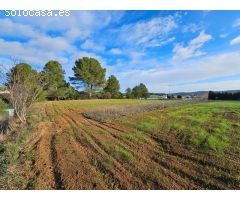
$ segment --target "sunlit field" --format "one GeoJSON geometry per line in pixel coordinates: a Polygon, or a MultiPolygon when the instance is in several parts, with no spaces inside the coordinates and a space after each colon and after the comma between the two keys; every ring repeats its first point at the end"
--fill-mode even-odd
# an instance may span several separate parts
{"type": "Polygon", "coordinates": [[[77,100],[75,101],[60,101],[40,103],[36,104],[28,118],[28,128],[22,141],[16,144],[13,140],[7,144],[8,150],[2,151],[8,160],[11,170],[2,171],[2,177],[9,177],[0,179],[0,188],[23,189],[240,189],[240,183],[240,102],[227,101],[211,102],[194,102],[154,100],[77,100]],[[104,121],[100,116],[104,112],[104,121]]]}

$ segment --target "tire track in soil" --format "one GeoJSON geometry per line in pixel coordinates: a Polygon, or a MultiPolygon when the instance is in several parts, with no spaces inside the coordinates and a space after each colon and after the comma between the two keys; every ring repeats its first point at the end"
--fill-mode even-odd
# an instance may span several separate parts
{"type": "MultiPolygon", "coordinates": [[[[151,189],[221,189],[228,188],[226,183],[227,177],[222,177],[216,176],[207,171],[207,168],[215,168],[220,171],[228,173],[239,170],[239,166],[228,167],[223,165],[218,161],[209,160],[207,154],[196,152],[191,152],[184,148],[174,139],[165,135],[161,138],[157,135],[146,133],[146,134],[152,142],[139,146],[135,143],[122,138],[119,134],[126,132],[129,128],[119,126],[114,124],[106,123],[102,123],[83,117],[81,113],[64,107],[59,104],[51,102],[45,105],[45,113],[51,122],[46,122],[44,127],[40,130],[40,136],[36,147],[37,157],[34,169],[37,181],[37,188],[44,189],[92,189],[98,187],[108,189],[150,189],[145,179],[145,172],[153,169],[160,173],[158,179],[151,179],[151,189]],[[114,144],[119,144],[130,151],[139,160],[128,163],[125,163],[113,156],[104,145],[104,141],[110,141],[114,144]],[[65,157],[63,148],[72,150],[71,158],[65,157]],[[68,137],[70,142],[62,142],[56,145],[56,137],[63,139],[68,137]],[[101,182],[100,186],[90,180],[95,176],[99,177],[97,182],[101,182]],[[111,165],[107,164],[106,157],[112,160],[111,165]],[[204,180],[210,177],[211,182],[204,180]],[[201,173],[207,174],[201,176],[201,173]]],[[[239,187],[237,180],[234,186],[239,187]]]]}
{"type": "Polygon", "coordinates": [[[46,121],[42,123],[38,126],[35,134],[33,135],[37,135],[38,140],[35,143],[36,145],[34,149],[35,153],[35,162],[32,169],[33,172],[30,172],[30,181],[34,180],[35,184],[34,185],[35,189],[64,189],[64,187],[61,181],[61,175],[58,170],[57,167],[57,161],[56,159],[57,155],[54,144],[55,137],[56,131],[57,130],[54,124],[52,119],[50,119],[49,112],[51,112],[53,108],[53,105],[49,103],[50,104],[44,104],[42,108],[45,111],[44,114],[46,117],[46,121]],[[48,119],[50,121],[47,121],[47,117],[48,119]]]}
{"type": "MultiPolygon", "coordinates": [[[[233,171],[228,169],[220,167],[211,163],[207,161],[192,158],[187,156],[183,154],[174,154],[174,151],[166,151],[168,148],[165,143],[164,148],[165,146],[164,155],[162,154],[160,155],[168,158],[164,160],[172,161],[170,165],[169,162],[163,161],[163,158],[159,159],[153,156],[152,158],[155,162],[159,164],[164,168],[184,178],[184,179],[188,179],[188,182],[193,182],[201,188],[208,189],[222,189],[227,188],[226,181],[230,181],[230,178],[226,177],[218,177],[212,174],[208,174],[209,177],[206,177],[204,173],[208,173],[205,169],[205,171],[200,170],[202,166],[198,166],[196,165],[202,164],[206,165],[207,164],[212,167],[216,167],[216,166],[222,170],[227,171],[233,171]],[[202,179],[204,176],[206,180],[207,178],[212,177],[210,178],[216,182],[213,184],[208,181],[202,179]],[[197,175],[196,177],[192,175],[193,174],[197,175]],[[190,166],[191,167],[186,168],[186,166],[190,166]],[[178,166],[178,168],[176,167],[174,166],[178,166]]],[[[105,129],[104,126],[118,131],[124,131],[124,130],[117,127],[117,128],[112,124],[110,125],[106,123],[100,123],[93,120],[90,120],[91,124],[97,124],[95,125],[102,129],[105,129]]],[[[237,188],[239,182],[232,179],[231,180],[237,188]]],[[[110,130],[109,133],[111,133],[110,130]]]]}
{"type": "MultiPolygon", "coordinates": [[[[186,177],[188,176],[182,176],[186,173],[177,173],[176,174],[177,170],[173,169],[162,164],[162,165],[159,166],[164,174],[165,174],[174,181],[182,188],[190,188],[197,189],[201,188],[199,187],[193,183],[191,183],[192,181],[191,179],[187,180],[186,177]]],[[[119,132],[123,132],[123,130],[118,128],[113,127],[112,125],[108,125],[107,123],[99,123],[93,120],[91,120],[87,119],[88,122],[106,131],[115,137],[120,140],[122,140],[124,139],[120,137],[113,134],[114,133],[108,130],[108,129],[112,129],[119,132]]],[[[150,164],[154,164],[151,162],[155,162],[155,164],[159,164],[159,162],[152,158],[152,154],[156,154],[157,152],[155,151],[150,152],[152,153],[148,152],[147,157],[151,158],[149,159],[142,158],[140,159],[144,160],[150,164]]],[[[138,146],[133,144],[126,140],[125,143],[128,147],[132,147],[138,152],[139,148],[138,146]]],[[[148,149],[153,149],[157,147],[151,146],[153,147],[148,147],[148,149]]]]}
{"type": "MultiPolygon", "coordinates": [[[[168,178],[171,178],[173,182],[177,181],[176,183],[182,187],[183,188],[196,188],[198,187],[193,184],[191,184],[188,180],[184,179],[177,174],[167,168],[167,169],[162,166],[161,165],[162,171],[163,173],[168,175],[168,178]],[[184,184],[185,181],[185,186],[184,184]],[[189,186],[186,186],[187,185],[189,186]]],[[[113,134],[110,131],[105,128],[104,128],[102,124],[96,124],[96,122],[93,123],[93,121],[89,122],[88,118],[87,121],[88,122],[94,126],[96,126],[100,128],[106,130],[104,131],[108,131],[108,133],[113,134]]],[[[146,162],[153,162],[148,160],[147,160],[145,159],[146,162]]],[[[155,189],[159,189],[159,185],[158,187],[155,189]]],[[[154,163],[150,163],[148,164],[152,164],[154,163]]],[[[135,166],[132,166],[129,168],[133,167],[135,166]]],[[[73,116],[72,114],[71,116],[73,116]]],[[[164,186],[163,188],[165,188],[164,186]]]]}
{"type": "MultiPolygon", "coordinates": [[[[61,124],[62,127],[64,127],[64,131],[58,137],[66,141],[60,144],[58,144],[59,154],[61,156],[59,159],[59,168],[62,173],[64,183],[68,189],[90,189],[94,188],[99,189],[106,189],[104,184],[104,180],[99,176],[99,172],[91,165],[90,159],[85,148],[77,143],[77,142],[72,135],[72,129],[67,120],[65,115],[57,119],[56,122],[57,124],[61,124]],[[70,150],[73,153],[66,155],[65,151],[66,149],[70,150]],[[93,181],[98,178],[100,180],[93,181]],[[68,165],[65,165],[67,161],[68,165]]],[[[60,110],[56,112],[61,112],[60,110]]]]}
{"type": "MultiPolygon", "coordinates": [[[[160,166],[163,170],[163,172],[179,184],[182,188],[185,188],[200,189],[200,184],[195,185],[197,184],[193,183],[195,182],[198,183],[201,181],[195,181],[197,180],[195,179],[191,179],[191,176],[186,173],[183,171],[177,168],[175,168],[169,167],[169,165],[161,161],[161,162],[153,156],[151,156],[157,154],[157,151],[154,151],[150,153],[149,152],[148,157],[152,159],[150,160],[156,163],[154,164],[159,164],[160,166]],[[192,180],[195,180],[194,182],[192,180]]],[[[100,125],[96,125],[104,129],[105,129],[104,126],[108,128],[122,132],[123,130],[119,128],[114,127],[114,124],[110,125],[106,123],[100,125]]],[[[152,146],[152,149],[156,149],[157,148],[152,146]]],[[[179,166],[179,163],[176,163],[176,166],[179,166]]],[[[192,173],[196,173],[196,171],[192,171],[192,173]]],[[[134,148],[137,148],[137,146],[134,146],[134,148]]],[[[164,155],[161,155],[166,157],[165,153],[164,155]]],[[[187,167],[182,165],[181,167],[187,167]]],[[[110,131],[109,133],[111,134],[110,131]]],[[[119,139],[121,139],[120,137],[119,139]]],[[[174,164],[173,162],[172,164],[174,164]]]]}
{"type": "MultiPolygon", "coordinates": [[[[79,144],[78,145],[82,146],[84,148],[84,152],[89,156],[87,157],[93,157],[89,152],[89,146],[88,146],[84,143],[82,141],[82,137],[80,141],[79,137],[78,139],[75,134],[76,130],[75,131],[74,124],[75,124],[71,119],[71,118],[66,115],[65,114],[64,119],[71,127],[74,137],[79,144]]],[[[114,180],[114,178],[113,174],[109,171],[108,171],[106,167],[104,166],[99,162],[95,166],[99,172],[104,173],[104,175],[105,179],[110,179],[110,182],[116,184],[114,185],[120,185],[115,183],[118,181],[114,180]]],[[[61,110],[61,112],[65,112],[65,110],[61,110]]],[[[103,181],[101,182],[105,182],[105,180],[101,180],[103,181]]],[[[95,157],[98,158],[99,154],[98,156],[95,157]]],[[[79,132],[79,130],[76,131],[79,132]]],[[[118,186],[116,187],[119,188],[118,186]]],[[[103,189],[102,187],[101,189],[103,189]]]]}
{"type": "Polygon", "coordinates": [[[61,176],[61,174],[58,169],[57,164],[57,153],[54,143],[55,145],[55,139],[56,141],[55,137],[57,136],[54,135],[51,140],[51,157],[53,165],[53,171],[55,183],[55,189],[59,190],[63,190],[65,189],[63,183],[61,176]]]}
{"type": "MultiPolygon", "coordinates": [[[[202,155],[201,156],[196,152],[190,154],[190,152],[186,152],[187,150],[177,144],[173,144],[169,143],[169,140],[163,140],[164,137],[160,138],[155,136],[152,136],[153,139],[158,142],[161,147],[162,151],[167,156],[167,160],[177,159],[179,163],[180,162],[185,162],[190,165],[192,170],[195,169],[197,173],[193,173],[194,174],[198,176],[192,176],[192,173],[190,173],[185,174],[186,177],[188,177],[193,180],[200,184],[202,188],[209,189],[221,189],[228,188],[228,186],[225,181],[229,178],[219,177],[217,177],[213,174],[209,173],[206,169],[211,167],[219,170],[225,172],[234,172],[235,170],[225,168],[218,165],[210,161],[201,159],[202,155]],[[214,183],[209,183],[209,181],[205,180],[203,178],[207,179],[211,178],[211,181],[214,181],[214,183]],[[200,158],[195,157],[198,155],[200,158]],[[177,151],[176,149],[177,146],[177,151]]],[[[163,161],[156,158],[153,159],[155,159],[159,162],[168,167],[170,167],[168,163],[163,161]]],[[[183,174],[186,173],[182,171],[183,167],[177,169],[174,166],[170,166],[176,169],[173,169],[176,170],[181,170],[178,172],[183,174]]],[[[237,185],[238,183],[236,180],[235,185],[237,189],[237,185]]],[[[234,181],[233,179],[230,180],[234,181]]]]}
{"type": "MultiPolygon", "coordinates": [[[[86,147],[87,151],[93,151],[92,153],[92,157],[97,159],[101,158],[103,158],[99,160],[100,167],[100,170],[104,172],[107,171],[108,176],[112,178],[112,182],[117,182],[117,185],[119,185],[121,190],[122,189],[133,189],[135,188],[130,185],[134,185],[133,179],[134,181],[135,177],[131,175],[129,171],[125,169],[123,165],[116,160],[117,159],[112,158],[112,161],[114,165],[111,169],[104,164],[103,159],[104,157],[108,159],[109,155],[96,139],[97,138],[93,139],[86,130],[81,127],[81,124],[77,125],[77,123],[74,118],[73,120],[72,118],[72,114],[70,118],[69,116],[69,123],[73,123],[77,128],[76,128],[78,131],[78,135],[80,130],[80,132],[82,137],[81,139],[77,138],[76,139],[80,144],[86,147]],[[89,143],[90,142],[83,143],[83,138],[85,138],[89,141],[92,141],[89,143]],[[126,175],[123,177],[121,177],[121,173],[122,174],[126,175]]],[[[135,184],[139,181],[135,180],[135,184]]]]}
{"type": "Polygon", "coordinates": [[[168,140],[167,136],[165,139],[165,136],[161,138],[155,135],[151,134],[150,133],[151,138],[157,142],[158,144],[162,146],[162,150],[173,156],[178,157],[182,159],[188,160],[198,164],[203,166],[201,167],[213,167],[218,169],[227,173],[234,171],[238,172],[236,171],[240,170],[240,166],[233,163],[230,160],[227,160],[227,162],[231,162],[231,164],[233,164],[233,168],[227,168],[220,165],[224,163],[215,163],[217,162],[208,158],[214,156],[215,155],[208,155],[203,153],[197,152],[192,153],[186,149],[185,149],[179,145],[178,145],[177,150],[175,145],[177,145],[176,143],[171,143],[169,138],[168,140]]]}

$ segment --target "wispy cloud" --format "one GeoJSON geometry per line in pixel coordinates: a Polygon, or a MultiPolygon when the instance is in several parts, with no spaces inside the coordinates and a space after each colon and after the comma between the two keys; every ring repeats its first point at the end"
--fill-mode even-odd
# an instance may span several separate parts
{"type": "Polygon", "coordinates": [[[232,26],[236,28],[236,27],[239,28],[240,26],[240,18],[239,18],[235,20],[232,26]]]}
{"type": "Polygon", "coordinates": [[[119,55],[123,53],[121,49],[117,48],[114,48],[110,49],[109,53],[116,55],[119,55]]]}
{"type": "Polygon", "coordinates": [[[198,24],[191,23],[187,25],[184,25],[182,28],[182,32],[184,33],[189,32],[194,33],[200,31],[203,27],[202,26],[198,24]]]}
{"type": "Polygon", "coordinates": [[[229,35],[226,33],[222,34],[220,34],[219,37],[223,39],[227,37],[229,35]]]}
{"type": "Polygon", "coordinates": [[[119,39],[129,45],[140,45],[145,46],[143,45],[151,46],[151,44],[154,46],[161,44],[161,43],[164,44],[163,40],[164,41],[169,39],[167,34],[176,28],[177,28],[177,24],[174,17],[170,16],[166,17],[158,17],[150,19],[151,20],[141,21],[135,23],[124,25],[119,29],[115,31],[119,33],[119,39]]]}
{"type": "MultiPolygon", "coordinates": [[[[240,72],[240,52],[230,52],[210,56],[200,59],[192,61],[185,61],[181,63],[181,67],[179,67],[179,64],[169,64],[161,65],[157,60],[155,63],[151,63],[151,66],[155,66],[148,69],[130,69],[123,72],[117,74],[124,86],[122,87],[133,86],[141,82],[146,83],[151,91],[156,92],[162,91],[167,93],[170,87],[174,92],[183,90],[181,84],[185,84],[185,90],[190,91],[198,90],[199,88],[197,86],[199,81],[205,81],[207,85],[209,79],[221,77],[226,77],[234,75],[238,72],[240,72]]],[[[233,88],[233,83],[232,85],[228,84],[228,89],[233,88]]],[[[240,86],[238,84],[235,88],[240,86]]]]}
{"type": "Polygon", "coordinates": [[[201,31],[199,35],[195,38],[191,40],[188,44],[188,45],[185,46],[181,43],[176,44],[173,50],[174,55],[173,58],[175,60],[183,60],[188,58],[200,56],[205,54],[204,52],[199,49],[208,41],[212,39],[212,36],[208,34],[204,34],[206,33],[203,31],[201,31]]]}
{"type": "Polygon", "coordinates": [[[230,45],[235,45],[240,43],[240,36],[239,36],[235,38],[230,41],[230,45]]]}
{"type": "Polygon", "coordinates": [[[97,44],[95,43],[91,40],[88,39],[86,40],[85,41],[81,46],[82,49],[92,50],[99,51],[104,51],[105,49],[106,48],[102,45],[97,44]]]}

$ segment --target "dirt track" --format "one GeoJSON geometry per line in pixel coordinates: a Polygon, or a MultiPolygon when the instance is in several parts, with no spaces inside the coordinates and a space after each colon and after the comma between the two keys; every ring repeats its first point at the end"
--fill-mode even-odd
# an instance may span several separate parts
{"type": "Polygon", "coordinates": [[[42,108],[41,114],[46,121],[39,125],[34,136],[28,145],[34,148],[35,156],[35,161],[30,169],[27,173],[28,183],[34,183],[34,189],[227,189],[240,188],[239,181],[229,175],[229,172],[238,174],[240,170],[239,161],[237,162],[230,157],[224,160],[208,153],[195,150],[190,150],[178,142],[178,138],[182,136],[175,133],[162,133],[160,138],[156,133],[146,133],[146,140],[143,142],[128,140],[124,135],[133,131],[130,128],[110,123],[102,123],[83,117],[80,111],[75,111],[63,106],[64,104],[52,102],[44,104],[42,108]],[[131,159],[125,159],[113,152],[116,146],[127,151],[132,156],[131,159]]]}

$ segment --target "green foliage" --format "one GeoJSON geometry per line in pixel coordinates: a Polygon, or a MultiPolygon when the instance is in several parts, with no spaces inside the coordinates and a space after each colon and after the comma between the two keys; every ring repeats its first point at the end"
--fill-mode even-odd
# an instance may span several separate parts
{"type": "Polygon", "coordinates": [[[53,99],[51,100],[60,99],[64,99],[65,97],[65,92],[63,87],[65,86],[64,76],[64,72],[61,65],[58,61],[55,61],[51,60],[45,64],[43,71],[41,74],[44,88],[47,93],[48,99],[53,99]]]}
{"type": "Polygon", "coordinates": [[[148,98],[149,96],[148,90],[146,86],[142,83],[139,84],[141,85],[135,86],[132,90],[132,94],[134,98],[148,98]]]}
{"type": "MultiPolygon", "coordinates": [[[[73,68],[74,73],[74,77],[71,78],[72,83],[75,84],[80,84],[85,86],[91,89],[91,90],[95,90],[102,87],[105,81],[105,76],[106,70],[104,67],[103,69],[101,65],[96,59],[92,58],[84,57],[75,61],[75,65],[73,68]]],[[[92,94],[90,90],[89,96],[91,97],[92,94]]]]}
{"type": "Polygon", "coordinates": [[[65,73],[63,69],[61,64],[57,61],[51,60],[45,64],[45,66],[42,72],[41,71],[42,83],[47,94],[48,99],[53,100],[75,99],[79,98],[78,97],[78,94],[76,90],[68,83],[64,80],[64,75],[65,73]]]}
{"type": "Polygon", "coordinates": [[[78,99],[79,98],[79,94],[70,84],[66,84],[65,87],[65,99],[78,99]]]}
{"type": "Polygon", "coordinates": [[[105,99],[111,99],[112,96],[110,92],[103,92],[102,94],[102,98],[105,99]]]}
{"type": "Polygon", "coordinates": [[[111,75],[107,81],[106,85],[104,89],[104,92],[108,94],[105,96],[109,96],[111,98],[119,98],[120,96],[120,91],[119,93],[120,87],[120,86],[119,82],[116,77],[112,75],[112,77],[111,75]]]}
{"type": "MultiPolygon", "coordinates": [[[[45,98],[43,97],[45,97],[42,85],[41,86],[42,79],[41,75],[37,73],[37,71],[32,68],[29,64],[23,63],[19,63],[9,71],[11,72],[7,74],[7,85],[10,89],[13,96],[12,97],[12,101],[17,98],[20,94],[25,96],[26,100],[26,104],[28,108],[32,103],[40,100],[45,98]]],[[[24,102],[19,102],[16,104],[20,104],[24,102]]]]}
{"type": "Polygon", "coordinates": [[[20,63],[18,64],[9,71],[11,72],[7,74],[8,80],[8,85],[12,83],[15,81],[20,84],[24,83],[28,85],[26,86],[30,86],[33,82],[36,82],[37,72],[28,64],[24,63],[20,63]]]}
{"type": "Polygon", "coordinates": [[[126,98],[128,99],[132,99],[133,98],[132,89],[131,88],[127,88],[126,91],[126,98]]]}
{"type": "Polygon", "coordinates": [[[210,100],[240,100],[240,92],[217,92],[209,91],[208,98],[210,100]]]}
{"type": "Polygon", "coordinates": [[[57,61],[51,60],[46,63],[44,67],[43,72],[42,72],[45,79],[44,80],[47,88],[49,89],[53,87],[54,88],[58,88],[59,86],[61,87],[64,83],[64,75],[65,73],[63,69],[62,68],[61,64],[57,61]]]}

